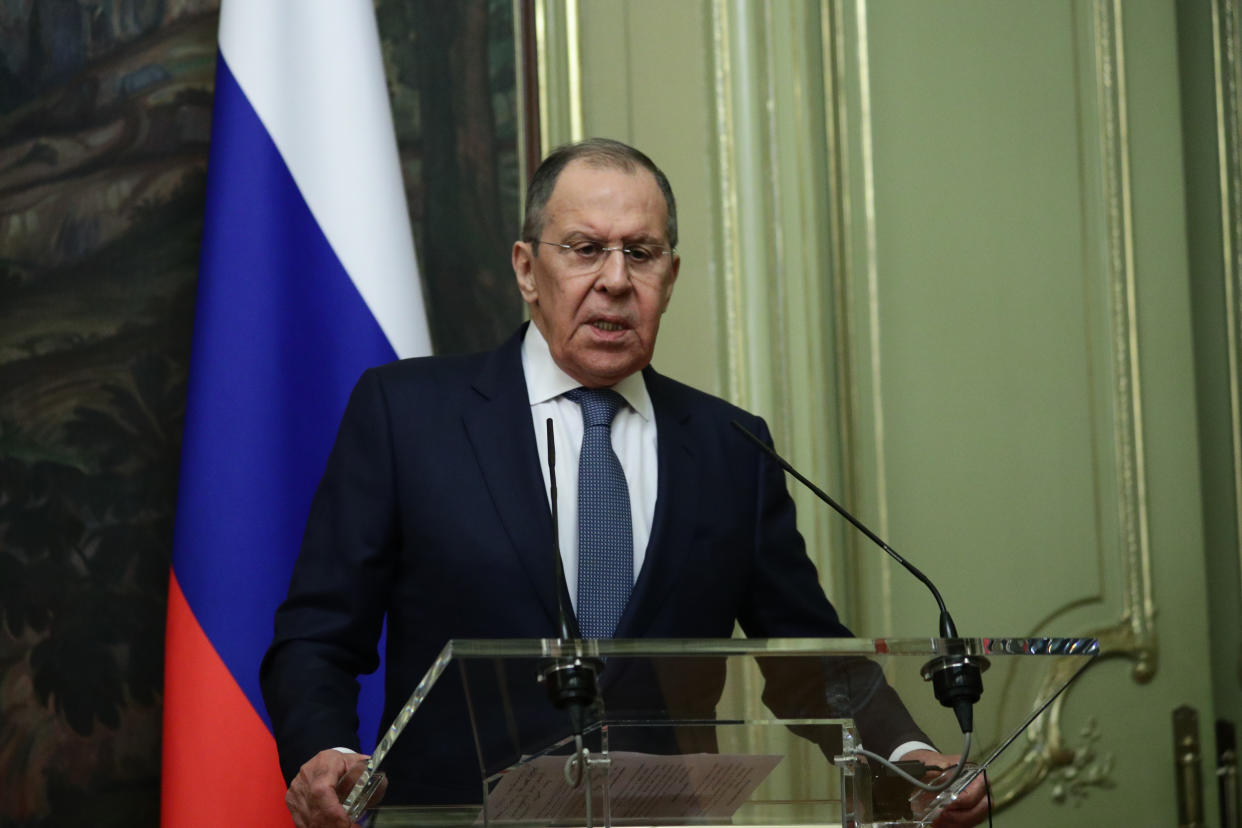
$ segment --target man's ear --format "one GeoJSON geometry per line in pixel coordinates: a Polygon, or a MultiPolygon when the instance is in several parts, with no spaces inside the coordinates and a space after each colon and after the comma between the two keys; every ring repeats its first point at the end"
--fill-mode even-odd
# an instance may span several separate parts
{"type": "Polygon", "coordinates": [[[664,313],[667,309],[670,302],[673,291],[674,284],[678,276],[680,265],[680,256],[674,253],[672,264],[663,286],[660,312],[664,313]]]}
{"type": "Polygon", "coordinates": [[[511,259],[516,282],[523,300],[529,304],[534,304],[538,297],[533,270],[533,254],[531,244],[518,240],[513,246],[511,259]]]}

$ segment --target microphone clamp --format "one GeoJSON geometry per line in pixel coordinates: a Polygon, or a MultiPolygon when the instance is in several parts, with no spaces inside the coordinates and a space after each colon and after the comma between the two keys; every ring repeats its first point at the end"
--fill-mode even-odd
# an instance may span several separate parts
{"type": "Polygon", "coordinates": [[[948,654],[931,660],[922,667],[921,674],[924,680],[932,683],[934,695],[940,704],[953,710],[963,733],[973,732],[973,704],[979,700],[983,691],[981,673],[989,667],[989,661],[981,656],[971,656],[964,654],[948,654]]]}
{"type": "Polygon", "coordinates": [[[555,708],[568,711],[573,736],[581,736],[586,726],[586,712],[598,698],[598,676],[602,669],[602,662],[598,659],[579,655],[550,659],[541,667],[538,677],[539,682],[543,683],[549,699],[555,708]]]}

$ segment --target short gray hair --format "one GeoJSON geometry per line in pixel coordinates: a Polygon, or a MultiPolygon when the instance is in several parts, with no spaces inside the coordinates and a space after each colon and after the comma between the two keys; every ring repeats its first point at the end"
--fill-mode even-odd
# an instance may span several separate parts
{"type": "Polygon", "coordinates": [[[581,160],[594,167],[617,169],[631,173],[640,168],[647,170],[653,175],[665,199],[668,213],[666,232],[669,246],[675,248],[678,240],[675,198],[670,183],[665,175],[647,155],[625,143],[605,138],[592,138],[557,147],[543,160],[531,178],[526,195],[522,240],[528,242],[539,241],[546,221],[545,209],[561,173],[572,161],[581,160]]]}

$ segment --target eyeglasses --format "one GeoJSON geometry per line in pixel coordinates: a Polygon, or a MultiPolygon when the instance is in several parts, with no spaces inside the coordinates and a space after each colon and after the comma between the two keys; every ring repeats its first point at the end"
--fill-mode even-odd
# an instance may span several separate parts
{"type": "Polygon", "coordinates": [[[674,253],[674,249],[664,246],[645,243],[639,243],[610,247],[593,240],[582,240],[570,243],[557,243],[534,239],[534,243],[560,248],[559,261],[570,275],[586,275],[596,273],[602,269],[609,255],[616,250],[623,254],[626,267],[629,273],[636,276],[658,276],[664,269],[674,253]]]}

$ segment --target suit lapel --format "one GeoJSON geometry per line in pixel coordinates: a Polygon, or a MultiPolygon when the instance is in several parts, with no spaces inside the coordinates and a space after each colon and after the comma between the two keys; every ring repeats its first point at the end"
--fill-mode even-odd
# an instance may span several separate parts
{"type": "Polygon", "coordinates": [[[551,520],[533,429],[528,396],[519,355],[525,326],[489,357],[472,385],[478,395],[477,403],[463,411],[463,422],[481,473],[503,525],[535,591],[553,623],[557,618],[553,534],[551,520]]]}
{"type": "Polygon", "coordinates": [[[616,631],[616,638],[636,638],[644,636],[662,604],[669,599],[686,560],[698,512],[699,485],[695,478],[693,442],[691,438],[691,414],[676,392],[677,388],[649,367],[643,374],[655,413],[657,428],[658,474],[657,497],[651,536],[639,576],[616,631]]]}

